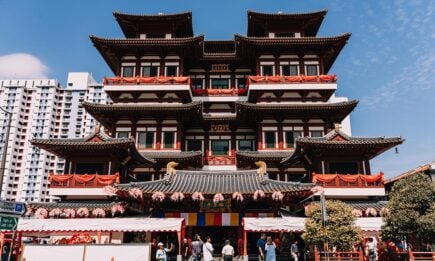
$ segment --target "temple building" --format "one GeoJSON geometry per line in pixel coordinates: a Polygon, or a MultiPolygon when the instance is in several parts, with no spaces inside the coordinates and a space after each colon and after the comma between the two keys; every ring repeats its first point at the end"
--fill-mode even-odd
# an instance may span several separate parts
{"type": "MultiPolygon", "coordinates": [[[[29,214],[40,218],[57,217],[91,217],[128,216],[175,217],[184,218],[185,231],[179,237],[191,238],[195,232],[218,239],[247,237],[242,231],[242,220],[246,217],[280,217],[281,213],[303,217],[304,204],[316,199],[321,191],[329,198],[340,199],[354,206],[358,216],[379,216],[385,196],[383,173],[371,173],[370,160],[404,141],[399,137],[351,137],[349,114],[357,107],[358,101],[335,96],[338,76],[329,71],[350,37],[349,33],[328,37],[316,36],[327,11],[293,14],[279,13],[273,14],[248,11],[247,35],[236,34],[232,40],[209,41],[202,35],[195,35],[192,24],[192,13],[145,15],[113,13],[126,38],[114,39],[90,36],[92,42],[115,75],[104,79],[104,90],[114,103],[100,104],[84,102],[82,107],[101,124],[90,136],[74,139],[32,139],[32,145],[65,159],[64,173],[53,173],[50,177],[50,195],[59,197],[61,202],[29,205],[29,214]]],[[[243,251],[255,253],[255,246],[246,244],[243,251]]]]}

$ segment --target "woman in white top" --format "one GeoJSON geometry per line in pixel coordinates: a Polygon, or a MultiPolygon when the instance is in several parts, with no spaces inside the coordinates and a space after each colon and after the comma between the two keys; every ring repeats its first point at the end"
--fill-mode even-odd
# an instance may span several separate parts
{"type": "Polygon", "coordinates": [[[208,235],[208,237],[206,237],[206,241],[203,245],[203,261],[212,261],[213,259],[213,251],[214,251],[213,247],[211,243],[211,239],[208,235]]]}
{"type": "Polygon", "coordinates": [[[160,242],[158,244],[158,248],[159,248],[156,252],[156,260],[159,261],[167,261],[167,252],[171,252],[173,247],[172,243],[170,249],[164,248],[164,244],[160,242]]]}
{"type": "Polygon", "coordinates": [[[222,249],[222,255],[223,261],[232,261],[234,256],[234,248],[230,245],[230,241],[229,240],[225,240],[225,245],[222,249]]]}

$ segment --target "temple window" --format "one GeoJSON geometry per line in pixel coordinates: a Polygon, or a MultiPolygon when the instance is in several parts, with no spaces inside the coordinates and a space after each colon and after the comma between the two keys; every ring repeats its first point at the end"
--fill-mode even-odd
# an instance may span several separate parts
{"type": "Polygon", "coordinates": [[[255,141],[253,140],[238,140],[238,151],[254,151],[254,145],[255,141]]]}
{"type": "Polygon", "coordinates": [[[192,78],[191,80],[191,84],[193,89],[196,90],[204,89],[204,79],[198,78],[192,78]]]}
{"type": "Polygon", "coordinates": [[[166,63],[165,66],[165,76],[170,77],[178,76],[179,74],[179,64],[177,63],[166,63]]]}
{"type": "Polygon", "coordinates": [[[154,63],[142,63],[141,68],[141,76],[144,77],[157,77],[159,74],[159,68],[160,64],[156,62],[154,63]]]}
{"type": "Polygon", "coordinates": [[[319,75],[319,67],[318,62],[305,62],[305,74],[309,76],[315,76],[319,75]]]}
{"type": "Polygon", "coordinates": [[[228,78],[215,78],[210,80],[211,82],[211,84],[210,85],[212,89],[229,89],[229,82],[230,82],[228,78]]]}
{"type": "Polygon", "coordinates": [[[243,89],[247,88],[247,78],[243,76],[241,77],[237,77],[236,80],[236,84],[238,89],[243,89]]]}
{"type": "Polygon", "coordinates": [[[310,131],[310,137],[323,137],[323,131],[317,130],[312,130],[314,131],[310,131]]]}
{"type": "Polygon", "coordinates": [[[275,69],[274,62],[261,62],[260,65],[260,74],[263,76],[271,76],[275,75],[275,69]]]}
{"type": "Polygon", "coordinates": [[[293,148],[295,147],[295,143],[296,139],[303,136],[302,133],[302,131],[296,131],[292,130],[294,131],[286,131],[284,136],[286,148],[293,148]]]}
{"type": "Polygon", "coordinates": [[[202,151],[202,140],[194,139],[187,139],[186,142],[186,151],[202,151]]]}
{"type": "Polygon", "coordinates": [[[135,66],[131,65],[123,65],[122,68],[122,77],[134,77],[135,73],[135,66]]]}
{"type": "Polygon", "coordinates": [[[264,134],[264,142],[265,148],[272,148],[272,149],[276,148],[276,131],[265,131],[264,134]]]}
{"type": "Polygon", "coordinates": [[[166,149],[173,149],[175,148],[176,140],[176,131],[169,130],[165,130],[163,131],[162,140],[163,148],[166,149]]]}
{"type": "Polygon", "coordinates": [[[144,148],[151,149],[155,147],[155,140],[156,132],[150,129],[146,131],[138,131],[137,134],[137,144],[139,148],[144,148]]]}
{"type": "Polygon", "coordinates": [[[211,143],[211,149],[212,155],[229,155],[229,140],[212,140],[211,143]]]}
{"type": "Polygon", "coordinates": [[[281,62],[280,65],[280,74],[286,76],[295,76],[299,75],[299,63],[297,62],[281,62]]]}
{"type": "Polygon", "coordinates": [[[117,131],[116,133],[116,137],[119,138],[129,138],[130,134],[130,132],[128,131],[117,131]]]}

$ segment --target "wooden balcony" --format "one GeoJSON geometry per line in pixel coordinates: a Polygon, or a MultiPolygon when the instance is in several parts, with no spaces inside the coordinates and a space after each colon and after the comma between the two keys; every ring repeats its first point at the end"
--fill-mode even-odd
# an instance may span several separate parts
{"type": "Polygon", "coordinates": [[[50,174],[49,177],[50,184],[50,188],[101,188],[115,183],[119,183],[119,173],[117,173],[112,175],[96,174],[50,174]]]}
{"type": "Polygon", "coordinates": [[[367,187],[374,188],[384,188],[384,173],[380,172],[379,174],[375,175],[350,174],[319,174],[313,173],[312,178],[312,182],[325,188],[369,188],[367,187]]]}
{"type": "Polygon", "coordinates": [[[291,76],[285,76],[278,75],[274,76],[249,76],[249,84],[286,84],[294,84],[309,83],[307,84],[320,83],[324,84],[327,83],[336,83],[337,79],[337,75],[327,75],[307,76],[303,75],[291,76]]]}
{"type": "Polygon", "coordinates": [[[248,88],[230,88],[228,89],[192,89],[192,94],[195,96],[246,96],[248,92],[248,88]]]}
{"type": "Polygon", "coordinates": [[[204,161],[205,165],[234,165],[236,164],[236,160],[235,157],[225,156],[207,156],[209,157],[204,157],[204,161]]]}
{"type": "Polygon", "coordinates": [[[105,85],[164,85],[185,84],[190,84],[190,77],[183,76],[175,77],[171,77],[159,76],[157,77],[105,77],[103,83],[105,85]]]}

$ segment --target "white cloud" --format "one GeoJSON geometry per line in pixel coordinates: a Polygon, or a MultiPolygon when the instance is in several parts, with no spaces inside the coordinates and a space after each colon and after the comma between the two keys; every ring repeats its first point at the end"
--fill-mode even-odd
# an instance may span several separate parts
{"type": "Polygon", "coordinates": [[[25,53],[15,53],[1,56],[0,57],[0,79],[13,79],[48,78],[49,68],[45,65],[36,57],[32,55],[25,53]]]}

